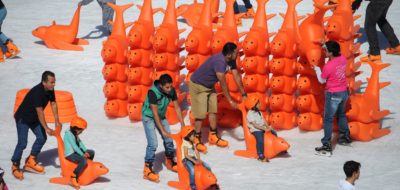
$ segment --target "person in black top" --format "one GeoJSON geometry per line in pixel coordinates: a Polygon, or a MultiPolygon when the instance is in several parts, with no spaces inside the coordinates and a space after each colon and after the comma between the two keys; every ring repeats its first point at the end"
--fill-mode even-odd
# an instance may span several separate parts
{"type": "Polygon", "coordinates": [[[7,10],[2,0],[0,0],[0,63],[3,62],[4,62],[4,56],[6,56],[6,58],[11,58],[15,56],[19,53],[19,50],[12,40],[7,37],[1,30],[4,19],[5,19],[7,14],[7,10]]]}
{"type": "Polygon", "coordinates": [[[28,92],[14,115],[16,122],[18,137],[18,141],[11,160],[12,162],[12,172],[15,177],[21,180],[23,179],[23,174],[21,169],[19,168],[20,162],[23,152],[27,145],[28,135],[28,131],[30,128],[35,135],[36,139],[32,147],[31,153],[27,158],[24,167],[25,170],[31,170],[40,173],[44,173],[44,167],[37,163],[36,159],[47,139],[46,133],[49,135],[53,135],[53,129],[49,128],[45,120],[44,114],[44,110],[49,101],[54,115],[56,127],[62,127],[62,124],[60,123],[57,109],[57,105],[54,91],[55,81],[56,81],[54,72],[46,71],[42,74],[42,81],[28,92]]]}

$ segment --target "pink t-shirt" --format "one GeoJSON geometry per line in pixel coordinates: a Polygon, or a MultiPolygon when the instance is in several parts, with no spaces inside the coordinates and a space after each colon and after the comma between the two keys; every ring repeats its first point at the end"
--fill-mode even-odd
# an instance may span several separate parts
{"type": "Polygon", "coordinates": [[[348,86],[345,73],[346,73],[346,59],[342,54],[341,56],[333,58],[332,60],[328,61],[326,65],[323,68],[322,72],[321,77],[326,80],[326,90],[329,92],[341,92],[346,91],[348,86]]]}

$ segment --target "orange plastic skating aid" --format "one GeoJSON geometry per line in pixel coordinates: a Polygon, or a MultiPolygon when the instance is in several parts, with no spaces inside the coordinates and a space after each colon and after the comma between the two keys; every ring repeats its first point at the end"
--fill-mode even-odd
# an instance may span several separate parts
{"type": "Polygon", "coordinates": [[[127,57],[128,63],[130,66],[131,67],[142,67],[149,68],[153,67],[153,61],[152,63],[153,55],[153,50],[138,49],[128,50],[127,57]]]}
{"type": "Polygon", "coordinates": [[[264,75],[253,74],[247,75],[249,74],[245,74],[242,80],[243,80],[243,84],[245,91],[250,92],[256,92],[265,93],[267,89],[268,85],[268,77],[264,75]]]}
{"type": "Polygon", "coordinates": [[[127,94],[127,86],[125,82],[119,82],[116,81],[112,82],[106,82],[103,88],[103,92],[106,98],[109,99],[119,99],[123,100],[127,99],[128,95],[127,94]]]}
{"type": "Polygon", "coordinates": [[[133,121],[140,121],[142,120],[142,116],[141,112],[143,104],[141,101],[140,103],[136,103],[128,104],[128,115],[130,120],[133,121]]]}
{"type": "Polygon", "coordinates": [[[271,111],[274,112],[284,111],[285,112],[293,112],[295,108],[296,104],[295,103],[295,96],[291,95],[283,94],[272,94],[269,99],[269,103],[271,111]]]}
{"type": "Polygon", "coordinates": [[[187,56],[185,62],[186,68],[189,72],[193,72],[205,62],[210,56],[208,55],[195,54],[191,54],[187,56]]]}
{"type": "Polygon", "coordinates": [[[321,95],[305,94],[307,95],[301,95],[297,97],[296,102],[296,106],[300,113],[311,112],[316,114],[323,113],[324,107],[324,97],[321,95]]]}
{"type": "Polygon", "coordinates": [[[297,122],[299,129],[306,131],[317,131],[323,128],[323,118],[320,114],[316,114],[311,112],[307,112],[305,113],[301,113],[298,115],[297,122]]]}
{"type": "Polygon", "coordinates": [[[293,76],[297,74],[297,70],[296,65],[297,63],[295,59],[281,58],[275,58],[270,61],[270,63],[269,68],[271,73],[272,73],[275,75],[284,75],[290,77],[288,76],[293,76]]]}
{"type": "Polygon", "coordinates": [[[267,57],[253,56],[250,57],[246,56],[242,61],[243,69],[246,74],[255,74],[266,75],[266,74],[268,71],[269,67],[269,63],[267,57]]]}
{"type": "Polygon", "coordinates": [[[280,76],[272,76],[272,78],[270,80],[270,88],[272,89],[272,93],[274,94],[278,94],[282,93],[287,94],[289,95],[294,93],[296,89],[296,77],[280,76]]]}
{"type": "Polygon", "coordinates": [[[154,54],[153,59],[153,64],[156,71],[169,70],[167,71],[175,72],[180,71],[183,67],[182,65],[185,59],[184,57],[180,57],[179,54],[174,53],[170,53],[164,52],[166,53],[160,53],[154,54]]]}
{"type": "Polygon", "coordinates": [[[122,64],[115,63],[113,64],[105,64],[102,70],[103,77],[106,82],[116,81],[121,82],[126,82],[127,78],[126,74],[127,66],[122,64]]]}
{"type": "Polygon", "coordinates": [[[379,138],[386,135],[390,133],[392,131],[388,128],[381,128],[381,125],[379,121],[373,122],[368,124],[354,121],[355,122],[349,122],[348,126],[349,126],[350,133],[351,139],[361,141],[370,141],[374,139],[379,138]]]}
{"type": "Polygon", "coordinates": [[[107,116],[113,118],[120,117],[124,117],[128,115],[127,106],[127,101],[123,100],[115,99],[111,100],[107,100],[104,106],[104,109],[107,116]]]}
{"type": "Polygon", "coordinates": [[[297,117],[295,112],[272,112],[270,116],[270,120],[271,126],[275,129],[288,130],[293,128],[296,127],[297,123],[297,117]]]}
{"type": "Polygon", "coordinates": [[[325,89],[325,85],[324,84],[320,84],[317,78],[312,76],[300,76],[297,81],[297,88],[299,92],[300,95],[308,94],[319,95],[323,94],[325,89]]]}
{"type": "Polygon", "coordinates": [[[153,82],[153,68],[135,67],[133,68],[131,68],[127,69],[127,74],[128,78],[127,83],[128,81],[128,85],[142,85],[151,86],[153,82]]]}
{"type": "Polygon", "coordinates": [[[147,95],[148,91],[150,87],[151,86],[139,85],[132,85],[134,86],[129,86],[127,87],[128,97],[128,103],[144,102],[147,95]]]}
{"type": "Polygon", "coordinates": [[[79,4],[74,15],[70,24],[71,25],[58,25],[54,20],[51,26],[41,26],[32,31],[32,35],[44,41],[45,45],[49,48],[54,49],[66,50],[79,51],[83,51],[83,48],[79,45],[87,45],[90,43],[86,40],[77,38],[78,31],[79,25],[80,10],[81,6],[79,4]]]}
{"type": "Polygon", "coordinates": [[[71,177],[70,181],[70,185],[76,189],[80,189],[80,186],[78,182],[77,176],[74,174],[72,174],[71,177]]]}

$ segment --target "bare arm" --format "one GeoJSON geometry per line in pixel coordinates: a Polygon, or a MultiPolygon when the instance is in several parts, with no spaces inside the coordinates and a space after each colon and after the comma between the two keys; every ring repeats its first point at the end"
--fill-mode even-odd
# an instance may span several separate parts
{"type": "Polygon", "coordinates": [[[234,70],[231,70],[234,79],[239,88],[239,90],[242,95],[246,94],[245,90],[244,89],[241,76],[238,70],[236,69],[232,69],[234,70]]]}
{"type": "Polygon", "coordinates": [[[38,116],[39,121],[42,127],[43,127],[47,134],[52,135],[53,135],[53,133],[54,131],[48,127],[46,122],[45,119],[44,112],[42,107],[36,107],[36,111],[38,116]]]}
{"type": "Polygon", "coordinates": [[[158,111],[158,106],[154,104],[150,104],[151,112],[152,110],[154,120],[156,124],[156,127],[160,129],[161,133],[165,136],[169,136],[169,133],[166,131],[161,123],[160,116],[159,118],[158,111]]]}
{"type": "Polygon", "coordinates": [[[54,100],[54,102],[51,102],[51,106],[52,110],[55,120],[56,127],[62,127],[62,125],[59,119],[58,110],[57,104],[54,100]]]}
{"type": "Polygon", "coordinates": [[[179,104],[177,100],[176,100],[174,101],[173,102],[174,108],[177,115],[179,121],[181,125],[181,127],[185,126],[185,124],[183,118],[181,109],[179,104]]]}
{"type": "Polygon", "coordinates": [[[216,75],[220,83],[220,85],[222,89],[223,93],[229,102],[233,102],[232,97],[231,97],[229,92],[228,89],[226,81],[225,74],[217,72],[216,75]]]}

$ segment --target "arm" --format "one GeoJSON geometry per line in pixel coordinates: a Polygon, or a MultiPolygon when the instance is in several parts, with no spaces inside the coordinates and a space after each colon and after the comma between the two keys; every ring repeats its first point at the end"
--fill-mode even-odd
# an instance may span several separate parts
{"type": "Polygon", "coordinates": [[[185,126],[185,124],[183,118],[181,109],[179,104],[177,100],[174,100],[173,103],[175,110],[176,113],[179,121],[181,125],[181,127],[185,126]]]}
{"type": "Polygon", "coordinates": [[[75,137],[71,134],[73,133],[65,133],[68,134],[64,140],[65,142],[63,143],[69,144],[71,147],[72,145],[72,147],[74,151],[75,152],[80,155],[82,156],[84,155],[84,151],[83,153],[82,151],[77,145],[75,141],[75,137]]]}
{"type": "Polygon", "coordinates": [[[39,121],[41,125],[44,129],[48,135],[53,135],[54,131],[47,126],[47,123],[46,123],[44,114],[43,109],[42,107],[36,107],[36,111],[38,116],[39,121]]]}
{"type": "Polygon", "coordinates": [[[195,148],[196,149],[194,149],[197,160],[197,162],[194,162],[200,164],[201,162],[199,151],[195,148]]]}
{"type": "Polygon", "coordinates": [[[183,149],[185,158],[193,162],[194,163],[198,162],[197,161],[193,159],[193,158],[188,155],[188,147],[187,146],[183,146],[183,149]]]}
{"type": "Polygon", "coordinates": [[[232,97],[231,97],[229,92],[228,89],[226,81],[225,74],[223,73],[217,72],[216,75],[220,83],[220,85],[222,89],[223,93],[231,105],[232,107],[236,109],[237,107],[236,103],[232,100],[232,97]]]}
{"type": "Polygon", "coordinates": [[[320,67],[316,67],[315,65],[314,69],[316,73],[317,78],[319,82],[319,83],[323,84],[326,83],[326,80],[322,78],[322,73],[320,67]]]}
{"type": "Polygon", "coordinates": [[[266,128],[266,127],[259,125],[255,122],[250,122],[250,124],[251,124],[256,128],[260,130],[265,130],[266,128]]]}
{"type": "Polygon", "coordinates": [[[154,120],[157,128],[161,129],[160,130],[163,135],[168,137],[169,135],[170,134],[166,131],[161,123],[160,116],[159,118],[158,111],[158,106],[155,104],[150,104],[151,112],[152,110],[154,120]]]}
{"type": "Polygon", "coordinates": [[[54,101],[52,101],[51,104],[51,108],[55,119],[55,123],[56,127],[62,127],[62,125],[60,121],[59,120],[58,110],[57,103],[54,101]]]}
{"type": "Polygon", "coordinates": [[[235,81],[239,88],[239,90],[242,96],[247,97],[247,95],[244,89],[241,76],[238,70],[236,69],[232,69],[231,72],[232,70],[233,77],[235,81]]]}
{"type": "Polygon", "coordinates": [[[357,10],[358,10],[361,4],[362,0],[354,0],[353,4],[352,2],[352,7],[353,13],[357,10]]]}

